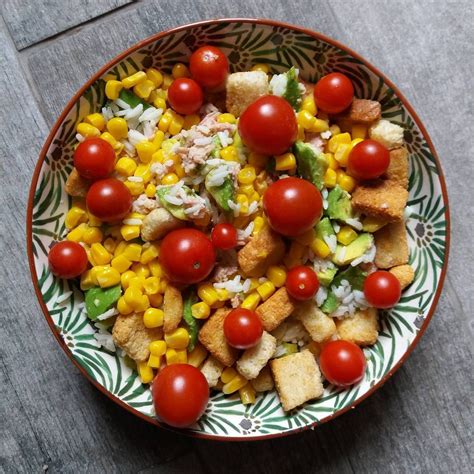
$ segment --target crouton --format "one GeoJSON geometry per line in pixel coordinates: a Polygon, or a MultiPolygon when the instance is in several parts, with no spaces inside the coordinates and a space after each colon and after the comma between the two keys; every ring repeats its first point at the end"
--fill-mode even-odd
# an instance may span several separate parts
{"type": "Polygon", "coordinates": [[[294,317],[300,320],[310,335],[313,341],[320,343],[329,339],[336,333],[336,326],[333,319],[320,310],[317,306],[315,301],[311,300],[297,305],[294,315],[294,317]]]}
{"type": "Polygon", "coordinates": [[[406,189],[408,188],[409,167],[408,166],[408,152],[406,148],[402,147],[390,151],[390,163],[388,168],[385,174],[386,178],[392,182],[397,184],[406,189]]]}
{"type": "Polygon", "coordinates": [[[224,369],[224,365],[212,356],[209,356],[200,369],[207,381],[210,388],[212,388],[216,386],[222,373],[224,369]]]}
{"type": "Polygon", "coordinates": [[[285,253],[285,245],[281,237],[268,227],[264,227],[261,231],[250,240],[238,253],[238,262],[240,267],[244,273],[251,277],[260,277],[264,275],[268,267],[279,262],[285,253]]]}
{"type": "Polygon", "coordinates": [[[396,148],[402,146],[404,142],[404,132],[403,128],[397,125],[386,120],[382,119],[377,122],[370,127],[369,131],[369,135],[371,139],[378,141],[390,149],[396,148]]]}
{"type": "Polygon", "coordinates": [[[65,186],[65,190],[68,195],[75,197],[85,197],[87,193],[90,183],[89,181],[82,177],[81,177],[76,168],[73,168],[66,181],[65,186]]]}
{"type": "Polygon", "coordinates": [[[146,328],[143,322],[143,315],[134,313],[130,315],[119,315],[117,318],[113,327],[112,335],[114,343],[123,350],[129,357],[138,362],[146,361],[150,355],[149,346],[152,341],[162,339],[163,335],[161,328],[153,328],[155,329],[146,328]]]}
{"type": "Polygon", "coordinates": [[[185,222],[176,218],[164,208],[158,208],[151,211],[143,220],[141,228],[141,236],[144,241],[153,241],[161,238],[170,231],[184,226],[185,222]]]}
{"type": "Polygon", "coordinates": [[[228,308],[220,308],[208,319],[202,327],[199,333],[199,339],[203,346],[219,361],[224,365],[229,367],[234,364],[238,357],[238,351],[230,346],[229,345],[226,340],[223,327],[225,318],[230,311],[228,308]]]}
{"type": "Polygon", "coordinates": [[[278,290],[267,300],[264,303],[257,307],[256,311],[262,322],[264,329],[269,332],[276,328],[282,321],[291,315],[295,308],[295,306],[292,300],[288,294],[286,288],[284,286],[278,290]]]}
{"type": "Polygon", "coordinates": [[[367,308],[369,309],[357,311],[353,316],[351,316],[340,320],[336,318],[336,323],[338,334],[340,339],[349,341],[361,346],[373,345],[376,341],[378,336],[378,318],[377,309],[373,308],[367,308]]]}
{"type": "Polygon", "coordinates": [[[256,378],[250,381],[252,386],[256,392],[265,392],[273,389],[274,384],[271,372],[269,365],[266,365],[260,372],[256,378]]]}
{"type": "Polygon", "coordinates": [[[276,339],[270,334],[264,331],[261,339],[259,343],[253,347],[245,351],[237,362],[236,367],[239,373],[248,380],[255,379],[274,353],[276,348],[276,339]]]}
{"type": "Polygon", "coordinates": [[[174,331],[177,328],[181,321],[183,316],[183,301],[181,293],[178,289],[169,284],[168,285],[164,293],[163,306],[164,317],[163,330],[167,333],[174,331]]]}
{"type": "Polygon", "coordinates": [[[365,124],[374,122],[380,120],[381,116],[381,106],[380,102],[371,100],[361,99],[354,98],[349,111],[348,117],[352,122],[361,123],[365,124]]]}
{"type": "Polygon", "coordinates": [[[406,264],[407,265],[401,265],[393,267],[388,271],[391,273],[399,280],[402,291],[413,282],[415,275],[414,269],[410,265],[406,264]]]}
{"type": "Polygon", "coordinates": [[[262,71],[248,71],[229,74],[226,85],[226,110],[234,115],[238,118],[249,105],[261,96],[268,94],[268,79],[267,74],[262,71]]]}
{"type": "Polygon", "coordinates": [[[305,350],[304,351],[288,355],[281,358],[272,360],[270,363],[276,387],[278,393],[284,410],[288,411],[302,404],[307,401],[321,396],[324,390],[320,371],[313,355],[309,351],[305,350]]]}
{"type": "Polygon", "coordinates": [[[375,264],[378,268],[387,269],[396,266],[408,263],[409,253],[407,238],[407,233],[403,219],[402,221],[388,224],[383,227],[374,233],[376,250],[376,255],[374,260],[375,264]]]}
{"type": "Polygon", "coordinates": [[[381,218],[389,222],[398,221],[402,219],[404,210],[408,197],[408,191],[401,186],[388,180],[378,180],[369,184],[357,186],[352,196],[352,203],[354,210],[371,217],[381,218]]]}

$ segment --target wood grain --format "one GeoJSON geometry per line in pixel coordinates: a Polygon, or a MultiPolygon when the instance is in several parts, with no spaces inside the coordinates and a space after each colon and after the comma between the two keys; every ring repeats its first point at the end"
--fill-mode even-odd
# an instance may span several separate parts
{"type": "Polygon", "coordinates": [[[161,472],[250,473],[296,472],[473,472],[472,364],[473,286],[469,263],[473,250],[474,223],[472,190],[473,122],[473,86],[474,10],[470,2],[382,2],[373,0],[354,4],[340,0],[317,4],[304,0],[289,7],[284,0],[222,2],[211,0],[201,3],[184,0],[177,10],[175,1],[144,1],[115,12],[18,54],[4,24],[0,23],[0,181],[0,202],[5,222],[0,238],[3,255],[0,282],[3,306],[0,316],[0,472],[39,472],[47,465],[49,472],[161,472]],[[388,383],[356,409],[319,428],[289,438],[250,443],[233,444],[194,440],[152,427],[120,409],[89,385],[61,352],[41,314],[29,280],[24,241],[25,203],[34,163],[48,129],[72,94],[95,70],[127,46],[157,31],[197,19],[244,15],[280,19],[324,32],[355,49],[389,76],[413,104],[430,133],[443,164],[451,200],[452,240],[450,266],[444,292],[433,320],[414,353],[388,383]]]}

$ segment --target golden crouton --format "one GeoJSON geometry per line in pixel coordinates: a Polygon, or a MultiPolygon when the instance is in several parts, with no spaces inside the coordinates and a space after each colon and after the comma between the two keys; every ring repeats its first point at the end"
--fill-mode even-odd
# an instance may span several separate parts
{"type": "Polygon", "coordinates": [[[182,319],[183,315],[183,301],[181,293],[178,289],[169,284],[168,285],[164,293],[163,305],[164,319],[163,328],[166,334],[167,333],[174,331],[178,326],[182,319]]]}
{"type": "Polygon", "coordinates": [[[73,168],[65,183],[65,190],[68,195],[75,197],[85,197],[87,193],[90,183],[89,181],[82,177],[81,177],[76,168],[73,168]]]}
{"type": "Polygon", "coordinates": [[[406,264],[407,265],[401,265],[393,267],[388,271],[391,273],[399,280],[402,291],[413,282],[415,275],[414,269],[410,265],[406,264]]]}
{"type": "Polygon", "coordinates": [[[141,236],[144,241],[153,241],[161,238],[170,231],[184,226],[185,222],[176,218],[164,208],[158,208],[153,210],[148,214],[147,214],[143,220],[141,228],[141,236]]]}
{"type": "Polygon", "coordinates": [[[253,347],[246,350],[244,352],[237,362],[236,367],[239,373],[248,380],[255,379],[263,368],[274,354],[276,347],[276,339],[270,334],[264,331],[261,339],[259,343],[253,347]]]}
{"type": "Polygon", "coordinates": [[[313,340],[319,343],[330,339],[336,332],[336,326],[333,319],[320,310],[317,306],[315,301],[311,300],[297,305],[294,315],[294,317],[300,320],[305,328],[308,332],[313,340]]]}
{"type": "Polygon", "coordinates": [[[321,396],[324,390],[319,369],[314,357],[310,351],[304,350],[304,351],[288,355],[271,361],[270,363],[276,387],[278,393],[284,410],[288,411],[302,404],[307,401],[321,396]]]}
{"type": "Polygon", "coordinates": [[[161,328],[150,329],[145,327],[142,314],[135,314],[128,315],[119,315],[117,318],[113,327],[112,335],[114,343],[119,347],[123,349],[126,354],[135,361],[140,362],[147,360],[150,354],[149,350],[149,346],[152,341],[161,339],[163,335],[161,328]]]}
{"type": "Polygon", "coordinates": [[[368,216],[384,219],[390,222],[401,220],[403,216],[404,209],[406,205],[408,197],[408,191],[400,185],[387,180],[378,180],[370,184],[357,186],[352,196],[352,203],[354,210],[368,216]]]}
{"type": "Polygon", "coordinates": [[[260,372],[256,378],[250,381],[250,382],[254,389],[258,392],[265,392],[273,389],[274,384],[271,372],[269,365],[266,365],[260,372]]]}
{"type": "Polygon", "coordinates": [[[349,341],[361,346],[373,345],[376,341],[378,336],[378,318],[377,309],[373,308],[367,308],[369,309],[357,311],[353,316],[347,317],[341,320],[336,319],[336,323],[338,334],[340,339],[349,341]]]}
{"type": "Polygon", "coordinates": [[[406,189],[408,188],[409,167],[408,166],[408,152],[406,148],[402,147],[390,151],[390,163],[385,175],[388,180],[401,186],[406,189]]]}
{"type": "Polygon", "coordinates": [[[238,118],[248,106],[261,96],[268,94],[268,79],[267,74],[262,71],[248,71],[229,74],[226,85],[226,110],[238,118]]]}
{"type": "Polygon", "coordinates": [[[285,246],[282,238],[268,227],[264,227],[261,231],[250,240],[238,253],[238,262],[240,267],[244,273],[251,277],[260,277],[264,275],[268,267],[279,262],[285,253],[285,246]]]}
{"type": "Polygon", "coordinates": [[[348,117],[352,122],[363,123],[371,123],[380,120],[381,116],[381,106],[380,102],[371,100],[361,99],[354,98],[349,111],[348,117]]]}
{"type": "Polygon", "coordinates": [[[224,365],[212,356],[209,356],[200,369],[207,381],[210,388],[212,388],[216,386],[223,371],[224,365]]]}
{"type": "Polygon", "coordinates": [[[264,329],[269,332],[276,328],[282,321],[291,315],[295,308],[294,304],[287,292],[286,288],[283,287],[278,290],[267,300],[259,306],[257,307],[256,311],[262,322],[264,329]]]}
{"type": "Polygon", "coordinates": [[[388,224],[383,227],[374,234],[376,250],[375,264],[378,268],[387,269],[396,266],[408,263],[409,253],[407,238],[407,233],[404,221],[401,221],[388,224]]]}
{"type": "Polygon", "coordinates": [[[208,319],[202,327],[199,333],[199,339],[203,346],[220,362],[224,365],[229,367],[233,365],[237,359],[238,355],[238,351],[230,346],[229,345],[226,340],[223,327],[225,318],[230,311],[228,308],[220,308],[208,319]]]}

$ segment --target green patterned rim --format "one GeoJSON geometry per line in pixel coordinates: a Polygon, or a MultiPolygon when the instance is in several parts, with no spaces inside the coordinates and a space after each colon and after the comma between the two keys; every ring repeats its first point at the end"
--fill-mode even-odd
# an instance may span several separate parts
{"type": "Polygon", "coordinates": [[[395,308],[385,312],[381,319],[382,327],[377,344],[364,350],[368,362],[364,380],[346,391],[327,384],[323,397],[285,414],[281,409],[277,395],[272,392],[260,395],[254,405],[244,407],[237,396],[213,395],[204,415],[194,427],[179,432],[198,437],[225,440],[250,440],[289,435],[330,420],[358,404],[384,383],[400,366],[411,352],[429,323],[440,295],[446,271],[449,249],[449,210],[446,188],[440,164],[426,131],[408,102],[385,76],[350,49],[320,34],[280,22],[252,19],[222,19],[191,24],[160,33],[141,42],[121,54],[95,74],[74,96],[56,122],[42,150],[34,172],[29,197],[27,219],[27,245],[32,279],[42,310],[56,338],[68,356],[92,384],[117,403],[141,418],[162,427],[168,428],[154,417],[150,391],[118,355],[98,346],[94,336],[97,330],[83,313],[83,296],[75,283],[54,278],[48,269],[47,252],[52,243],[65,235],[64,217],[71,200],[64,191],[65,180],[72,167],[72,153],[75,140],[75,126],[85,115],[99,110],[104,100],[104,75],[111,74],[121,78],[145,67],[153,66],[168,72],[174,63],[186,60],[191,51],[204,44],[214,44],[227,52],[232,71],[247,70],[255,63],[267,63],[273,72],[279,72],[293,65],[299,68],[302,79],[314,82],[322,75],[332,71],[340,71],[349,76],[354,84],[356,96],[381,101],[383,117],[404,127],[410,163],[409,204],[412,212],[407,222],[411,264],[416,270],[415,280],[395,308]]]}

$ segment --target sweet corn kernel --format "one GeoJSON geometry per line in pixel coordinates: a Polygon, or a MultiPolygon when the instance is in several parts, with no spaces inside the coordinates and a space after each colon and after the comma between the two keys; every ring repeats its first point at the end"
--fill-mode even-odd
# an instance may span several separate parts
{"type": "Polygon", "coordinates": [[[216,303],[219,299],[218,294],[214,287],[210,284],[206,283],[199,286],[197,291],[199,298],[210,306],[211,306],[216,303]]]}
{"type": "Polygon", "coordinates": [[[284,286],[284,285],[286,281],[286,275],[287,277],[286,271],[283,266],[279,266],[274,265],[269,267],[266,273],[267,278],[268,278],[273,285],[278,288],[284,286]]]}
{"type": "Polygon", "coordinates": [[[82,122],[77,125],[76,129],[79,134],[85,137],[99,137],[101,133],[101,132],[98,128],[88,123],[82,122]]]}
{"type": "Polygon", "coordinates": [[[159,255],[159,247],[155,244],[145,244],[142,248],[142,252],[140,258],[140,263],[143,264],[147,264],[158,257],[159,255]]]}
{"type": "Polygon", "coordinates": [[[328,167],[331,169],[336,170],[339,168],[339,164],[337,160],[334,158],[334,154],[332,153],[325,153],[325,156],[328,162],[328,167]]]}
{"type": "Polygon", "coordinates": [[[113,254],[117,245],[116,241],[113,238],[109,237],[104,241],[103,245],[109,253],[113,254]]]}
{"type": "Polygon", "coordinates": [[[308,111],[312,116],[315,116],[317,112],[317,109],[313,94],[308,94],[303,100],[301,105],[301,109],[304,110],[308,111]]]}
{"type": "Polygon", "coordinates": [[[253,292],[247,296],[243,301],[241,305],[242,308],[248,309],[254,311],[257,307],[260,302],[261,298],[259,294],[257,292],[253,292]]]}
{"type": "Polygon", "coordinates": [[[216,291],[218,295],[219,301],[224,302],[229,299],[229,293],[226,289],[222,288],[216,288],[216,291]]]}
{"type": "Polygon", "coordinates": [[[150,275],[150,271],[147,265],[138,262],[133,264],[131,270],[135,272],[135,274],[139,277],[148,278],[150,275]]]}
{"type": "Polygon", "coordinates": [[[130,282],[132,279],[136,278],[136,276],[134,272],[129,270],[121,274],[121,284],[122,288],[126,289],[129,288],[130,282]]]}
{"type": "Polygon", "coordinates": [[[103,270],[97,274],[97,280],[101,288],[106,288],[120,284],[120,273],[115,269],[111,267],[107,267],[107,268],[103,270]]]}
{"type": "Polygon", "coordinates": [[[207,356],[207,352],[206,349],[201,345],[199,344],[189,353],[188,358],[188,363],[194,367],[198,367],[203,363],[207,356]]]}
{"type": "Polygon", "coordinates": [[[341,130],[339,126],[335,124],[329,127],[329,131],[330,131],[332,135],[336,135],[341,133],[341,130]]]}
{"type": "Polygon", "coordinates": [[[340,165],[346,167],[347,165],[350,152],[352,150],[352,146],[349,142],[349,144],[340,143],[338,146],[335,153],[334,152],[334,157],[340,165]]]}
{"type": "Polygon", "coordinates": [[[167,132],[171,122],[173,118],[172,113],[173,112],[169,109],[165,111],[165,112],[162,116],[158,124],[158,129],[165,133],[167,132]]]}
{"type": "Polygon", "coordinates": [[[237,391],[243,387],[247,384],[247,380],[239,374],[236,376],[229,382],[224,385],[222,391],[225,395],[231,394],[237,391]]]}
{"type": "MultiPolygon", "coordinates": [[[[154,99],[153,104],[157,109],[162,109],[164,112],[166,109],[166,102],[164,98],[158,97],[154,99]]],[[[158,130],[162,133],[164,133],[160,130],[158,130]]]]}
{"type": "Polygon", "coordinates": [[[196,303],[191,306],[192,316],[197,319],[205,319],[209,317],[210,313],[210,306],[206,303],[203,301],[196,303]]]}
{"type": "Polygon", "coordinates": [[[122,296],[118,299],[117,304],[117,309],[121,315],[127,315],[133,312],[133,308],[126,302],[123,296],[122,296]]]}
{"type": "Polygon", "coordinates": [[[148,266],[152,275],[157,277],[160,278],[163,276],[163,270],[160,263],[156,260],[154,260],[150,262],[149,261],[148,266]]]}
{"type": "Polygon", "coordinates": [[[145,193],[147,197],[152,198],[156,196],[156,187],[154,184],[150,183],[146,186],[145,191],[145,193]]]}
{"type": "Polygon", "coordinates": [[[358,235],[350,226],[343,226],[336,235],[337,239],[340,243],[344,245],[348,245],[356,239],[358,235]]]}
{"type": "Polygon", "coordinates": [[[141,255],[142,247],[140,244],[134,243],[129,243],[123,250],[123,255],[131,261],[134,262],[138,262],[140,259],[141,255]]]}
{"type": "Polygon", "coordinates": [[[187,354],[186,350],[167,349],[166,354],[166,359],[167,365],[175,364],[180,363],[187,363],[187,354]]]}
{"type": "Polygon", "coordinates": [[[140,379],[143,384],[147,384],[151,383],[154,377],[154,373],[152,368],[147,365],[147,362],[139,362],[138,361],[137,366],[139,377],[140,379]]]}
{"type": "Polygon", "coordinates": [[[158,277],[151,276],[151,277],[146,278],[146,279],[143,285],[144,290],[147,295],[150,295],[158,293],[160,288],[160,281],[158,277]]]}
{"type": "Polygon", "coordinates": [[[155,87],[156,88],[160,87],[163,82],[163,76],[160,71],[154,68],[148,68],[146,72],[146,76],[149,80],[153,82],[155,87]]]}
{"type": "Polygon", "coordinates": [[[303,126],[299,124],[297,124],[297,140],[299,140],[303,141],[305,138],[305,130],[303,126]]]}
{"type": "Polygon", "coordinates": [[[94,260],[98,265],[105,265],[109,263],[111,259],[112,258],[110,254],[101,243],[93,243],[91,246],[91,253],[94,260]]]}
{"type": "Polygon", "coordinates": [[[246,405],[249,404],[254,404],[256,400],[256,392],[252,385],[248,382],[245,386],[239,389],[239,395],[241,399],[242,404],[246,405]]]}
{"type": "Polygon", "coordinates": [[[173,78],[171,75],[165,74],[163,77],[163,81],[162,88],[165,90],[167,90],[172,83],[173,82],[173,78]]]}
{"type": "Polygon", "coordinates": [[[388,222],[384,220],[379,218],[368,216],[362,220],[363,231],[372,233],[378,230],[384,226],[384,225],[388,222]]]}
{"type": "Polygon", "coordinates": [[[123,79],[122,80],[122,85],[127,89],[129,89],[140,83],[144,82],[147,78],[146,72],[140,71],[134,74],[123,79]]]}
{"type": "Polygon", "coordinates": [[[172,75],[174,79],[185,77],[190,77],[190,73],[188,68],[185,64],[181,63],[177,63],[173,66],[172,71],[172,75]]]}
{"type": "Polygon", "coordinates": [[[324,120],[320,118],[315,118],[315,119],[311,126],[308,130],[309,131],[313,133],[320,133],[329,130],[329,124],[327,120],[324,120]]]}
{"type": "Polygon", "coordinates": [[[103,234],[99,227],[89,227],[84,230],[83,237],[83,242],[89,245],[101,242],[103,239],[103,234]]]}
{"type": "Polygon", "coordinates": [[[120,174],[125,177],[132,176],[135,171],[137,167],[137,166],[136,162],[132,159],[128,157],[122,157],[116,162],[115,166],[115,170],[120,174]]]}
{"type": "Polygon", "coordinates": [[[144,192],[144,186],[143,182],[125,181],[124,184],[129,190],[133,197],[134,196],[138,196],[144,192]]]}
{"type": "Polygon", "coordinates": [[[256,290],[261,297],[262,301],[264,301],[270,297],[275,291],[276,289],[274,284],[270,281],[265,281],[267,282],[262,283],[256,290]]]}
{"type": "Polygon", "coordinates": [[[103,131],[105,127],[105,120],[103,116],[99,113],[92,113],[94,114],[90,114],[85,117],[84,122],[91,124],[93,126],[101,131],[103,131]]]}
{"type": "Polygon", "coordinates": [[[141,291],[143,290],[143,285],[145,281],[145,277],[143,276],[139,276],[135,274],[136,276],[130,280],[129,287],[132,288],[132,287],[137,289],[141,291]]]}
{"type": "Polygon", "coordinates": [[[110,267],[106,266],[108,265],[94,265],[90,270],[90,277],[96,286],[99,285],[98,278],[98,274],[103,271],[110,267]]]}
{"type": "Polygon", "coordinates": [[[154,84],[151,80],[147,79],[144,80],[144,81],[138,84],[133,87],[133,91],[136,95],[142,99],[147,100],[149,99],[151,92],[155,89],[155,85],[154,84]]]}
{"type": "Polygon", "coordinates": [[[190,129],[192,126],[197,125],[200,121],[201,120],[199,115],[197,114],[189,114],[191,115],[186,115],[184,118],[183,128],[186,130],[190,129]]]}
{"type": "Polygon", "coordinates": [[[301,265],[304,254],[306,250],[306,247],[300,243],[294,240],[291,243],[289,251],[284,260],[285,265],[289,269],[297,265],[301,265]]]}
{"type": "Polygon", "coordinates": [[[137,143],[135,147],[139,158],[143,163],[148,163],[152,160],[152,156],[156,149],[155,145],[151,142],[147,141],[144,140],[144,141],[137,143]]]}
{"type": "Polygon", "coordinates": [[[325,173],[324,178],[324,183],[325,187],[331,188],[335,186],[337,181],[337,175],[335,170],[330,168],[328,168],[325,173]]]}
{"type": "Polygon", "coordinates": [[[297,124],[301,126],[305,130],[310,128],[314,123],[316,119],[315,118],[309,111],[305,110],[301,110],[297,115],[297,124]]]}
{"type": "Polygon", "coordinates": [[[128,134],[128,126],[126,120],[120,117],[114,117],[108,121],[106,126],[109,133],[117,140],[119,140],[123,138],[127,138],[128,134]]]}
{"type": "Polygon", "coordinates": [[[162,179],[161,180],[161,184],[164,185],[171,185],[176,184],[179,180],[178,176],[174,173],[169,173],[165,175],[164,175],[162,179]]]}
{"type": "Polygon", "coordinates": [[[119,152],[123,149],[123,145],[116,140],[109,132],[103,132],[100,136],[100,138],[107,142],[113,147],[115,151],[119,152]]]}
{"type": "Polygon", "coordinates": [[[354,124],[352,125],[351,134],[353,139],[363,139],[366,137],[367,133],[367,128],[365,125],[359,124],[354,124]]]}
{"type": "Polygon", "coordinates": [[[229,113],[223,113],[219,115],[217,119],[217,122],[222,123],[228,123],[235,124],[236,122],[236,118],[233,114],[229,113]]]}
{"type": "Polygon", "coordinates": [[[269,158],[267,155],[263,155],[255,152],[250,152],[248,159],[248,163],[256,168],[265,168],[268,162],[269,158]]]}
{"type": "Polygon", "coordinates": [[[254,194],[255,190],[252,184],[246,184],[245,185],[241,185],[238,189],[239,193],[244,194],[250,198],[250,196],[252,196],[254,194]]]}
{"type": "Polygon", "coordinates": [[[134,225],[123,225],[120,230],[122,236],[125,241],[129,241],[139,237],[140,235],[140,226],[134,225]]]}
{"type": "Polygon", "coordinates": [[[154,293],[156,294],[152,294],[148,295],[149,301],[151,306],[157,308],[161,306],[163,302],[163,295],[159,293],[154,293]]]}
{"type": "Polygon", "coordinates": [[[252,235],[256,235],[257,234],[264,228],[265,224],[265,219],[261,216],[257,216],[254,220],[254,227],[252,233],[252,235]]]}
{"type": "Polygon", "coordinates": [[[161,327],[163,324],[164,313],[161,309],[153,308],[149,308],[144,312],[143,319],[144,325],[148,328],[152,328],[161,327]]]}
{"type": "Polygon", "coordinates": [[[331,253],[330,249],[326,243],[321,239],[317,238],[316,237],[310,247],[314,254],[321,258],[325,258],[331,253]]]}
{"type": "Polygon", "coordinates": [[[106,97],[110,100],[114,100],[118,99],[120,92],[123,88],[123,84],[119,81],[115,80],[109,80],[108,82],[107,80],[105,87],[105,91],[106,97]]]}
{"type": "Polygon", "coordinates": [[[234,161],[238,162],[239,158],[237,150],[234,145],[230,145],[220,150],[220,156],[223,160],[230,161],[234,161]]]}
{"type": "Polygon", "coordinates": [[[248,197],[244,194],[237,194],[236,199],[236,201],[239,205],[240,203],[240,213],[242,214],[246,214],[248,211],[249,201],[248,197]]]}
{"type": "Polygon", "coordinates": [[[125,290],[124,294],[124,298],[126,303],[134,309],[137,310],[140,305],[141,305],[142,297],[143,296],[140,290],[134,287],[130,286],[125,290]]]}
{"type": "Polygon", "coordinates": [[[129,269],[132,264],[132,262],[122,255],[118,255],[118,256],[113,258],[111,262],[111,264],[112,268],[116,269],[119,273],[123,273],[129,269]]]}
{"type": "Polygon", "coordinates": [[[175,113],[173,113],[171,122],[170,122],[169,126],[168,131],[171,135],[175,135],[181,132],[182,129],[184,124],[184,117],[175,113]]]}
{"type": "Polygon", "coordinates": [[[95,216],[88,212],[88,225],[91,227],[99,227],[102,225],[102,221],[95,216]]]}
{"type": "Polygon", "coordinates": [[[164,335],[165,343],[166,341],[167,346],[173,349],[184,349],[188,346],[190,337],[188,331],[184,328],[178,328],[170,333],[164,335]]]}
{"type": "Polygon", "coordinates": [[[229,382],[238,375],[238,372],[232,367],[226,367],[223,371],[220,377],[220,380],[225,384],[229,382]]]}
{"type": "Polygon", "coordinates": [[[340,144],[348,144],[348,146],[351,142],[351,137],[349,133],[340,133],[336,134],[332,134],[334,135],[329,139],[328,144],[328,148],[329,152],[334,153],[335,153],[337,149],[340,144]]]}
{"type": "Polygon", "coordinates": [[[136,177],[140,177],[142,178],[144,183],[150,182],[151,178],[151,168],[149,164],[140,164],[135,171],[134,176],[136,177]]]}
{"type": "Polygon", "coordinates": [[[81,275],[80,284],[80,289],[84,291],[91,288],[91,287],[95,285],[95,283],[92,278],[91,276],[91,272],[92,271],[88,270],[81,275]]]}
{"type": "Polygon", "coordinates": [[[155,356],[151,354],[148,359],[147,363],[148,367],[149,367],[157,369],[161,366],[161,357],[157,356],[155,356]]]}
{"type": "Polygon", "coordinates": [[[147,295],[142,295],[140,302],[136,309],[137,312],[143,312],[147,310],[150,306],[150,304],[149,299],[147,295]]]}
{"type": "Polygon", "coordinates": [[[356,182],[354,178],[346,174],[339,174],[337,178],[337,183],[341,188],[350,193],[355,189],[357,183],[356,182]]]}
{"type": "Polygon", "coordinates": [[[156,340],[158,341],[152,341],[149,346],[149,350],[152,355],[159,357],[165,355],[167,347],[165,341],[161,340],[156,340]]]}
{"type": "Polygon", "coordinates": [[[124,241],[123,240],[119,242],[118,243],[116,247],[115,246],[114,255],[115,257],[123,253],[128,244],[124,241]]]}
{"type": "Polygon", "coordinates": [[[72,229],[81,223],[86,222],[87,220],[87,214],[85,210],[78,207],[74,206],[69,209],[66,215],[65,221],[65,225],[68,230],[72,229]]]}
{"type": "Polygon", "coordinates": [[[268,65],[264,63],[258,63],[251,67],[252,72],[253,71],[260,71],[265,73],[266,74],[270,73],[270,69],[268,65]]]}
{"type": "Polygon", "coordinates": [[[254,167],[252,166],[246,166],[240,170],[237,176],[238,181],[240,184],[247,185],[253,183],[256,178],[256,172],[254,167]]]}
{"type": "Polygon", "coordinates": [[[285,153],[285,154],[277,156],[275,156],[275,168],[277,171],[292,170],[296,169],[296,159],[294,154],[292,153],[285,153]]]}
{"type": "MultiPolygon", "coordinates": [[[[95,267],[98,265],[95,261],[93,257],[90,249],[88,246],[84,245],[84,249],[85,249],[88,260],[92,267],[95,267]]],[[[96,278],[95,280],[95,284],[98,285],[96,278]]],[[[94,268],[93,269],[90,270],[94,270],[94,268]]]]}

